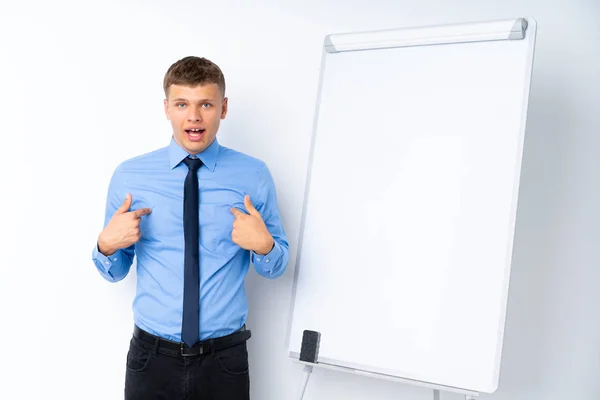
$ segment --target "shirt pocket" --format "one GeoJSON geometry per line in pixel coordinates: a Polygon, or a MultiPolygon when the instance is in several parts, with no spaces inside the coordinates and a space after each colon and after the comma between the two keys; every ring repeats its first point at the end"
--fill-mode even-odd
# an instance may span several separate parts
{"type": "Polygon", "coordinates": [[[169,236],[170,232],[165,232],[172,224],[169,223],[168,209],[164,206],[158,205],[154,202],[143,200],[136,205],[136,209],[148,207],[152,213],[142,216],[140,222],[141,239],[138,241],[138,245],[155,249],[162,249],[164,236],[169,236]]]}
{"type": "Polygon", "coordinates": [[[204,203],[200,205],[200,243],[205,249],[218,255],[231,256],[240,250],[240,247],[232,241],[231,235],[235,218],[230,209],[234,207],[244,210],[243,203],[223,204],[208,204],[204,203]]]}

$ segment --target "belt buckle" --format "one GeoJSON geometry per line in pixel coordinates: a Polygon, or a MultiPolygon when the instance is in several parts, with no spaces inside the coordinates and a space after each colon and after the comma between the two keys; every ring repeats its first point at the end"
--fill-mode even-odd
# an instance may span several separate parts
{"type": "Polygon", "coordinates": [[[201,345],[196,349],[192,348],[188,346],[183,342],[181,342],[180,345],[181,355],[185,357],[188,356],[192,356],[201,355],[204,353],[204,349],[202,345],[201,345]],[[189,348],[190,352],[186,352],[189,348]]]}

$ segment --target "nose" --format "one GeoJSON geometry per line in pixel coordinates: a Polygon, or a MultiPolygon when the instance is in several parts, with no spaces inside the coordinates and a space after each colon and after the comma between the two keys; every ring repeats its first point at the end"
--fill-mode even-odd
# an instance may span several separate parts
{"type": "Polygon", "coordinates": [[[190,107],[189,110],[190,110],[188,114],[188,121],[193,122],[198,122],[202,120],[201,112],[197,109],[193,107],[190,107]]]}

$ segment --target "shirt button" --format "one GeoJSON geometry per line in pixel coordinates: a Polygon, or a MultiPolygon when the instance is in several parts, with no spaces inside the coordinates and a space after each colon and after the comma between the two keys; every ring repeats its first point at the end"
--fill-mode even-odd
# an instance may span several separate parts
{"type": "Polygon", "coordinates": [[[113,258],[113,261],[117,261],[117,258],[113,258]]]}
{"type": "Polygon", "coordinates": [[[261,260],[260,257],[257,257],[256,260],[259,261],[261,260]]]}
{"type": "Polygon", "coordinates": [[[110,264],[109,261],[106,261],[105,263],[106,265],[110,264]]]}
{"type": "Polygon", "coordinates": [[[266,263],[270,263],[268,262],[271,260],[267,259],[265,261],[266,263]]]}

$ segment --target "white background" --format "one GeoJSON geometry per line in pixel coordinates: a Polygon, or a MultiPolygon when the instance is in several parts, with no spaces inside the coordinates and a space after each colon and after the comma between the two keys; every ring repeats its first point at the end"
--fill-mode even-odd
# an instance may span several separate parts
{"type": "MultiPolygon", "coordinates": [[[[121,160],[168,144],[170,132],[162,111],[162,78],[170,63],[189,54],[209,57],[223,68],[227,81],[231,108],[220,135],[222,143],[266,160],[277,184],[283,221],[295,256],[323,37],[328,33],[527,16],[534,16],[539,24],[525,151],[502,376],[498,393],[481,398],[496,400],[594,399],[600,389],[600,291],[599,170],[600,53],[598,49],[600,5],[594,0],[548,2],[540,0],[479,1],[471,0],[410,2],[406,0],[273,2],[110,1],[86,2],[1,2],[0,7],[1,94],[0,99],[0,341],[0,399],[117,399],[122,397],[125,355],[131,331],[131,301],[134,293],[135,273],[117,285],[103,281],[91,263],[91,251],[102,224],[107,183],[113,169],[121,160]]],[[[250,345],[252,399],[293,400],[303,370],[287,358],[285,341],[294,264],[280,280],[270,281],[251,273],[247,281],[251,310],[248,324],[254,333],[250,345]]],[[[431,399],[431,390],[316,369],[309,382],[305,400],[328,399],[431,399]]],[[[445,395],[444,400],[458,399],[457,395],[445,395]]]]}

